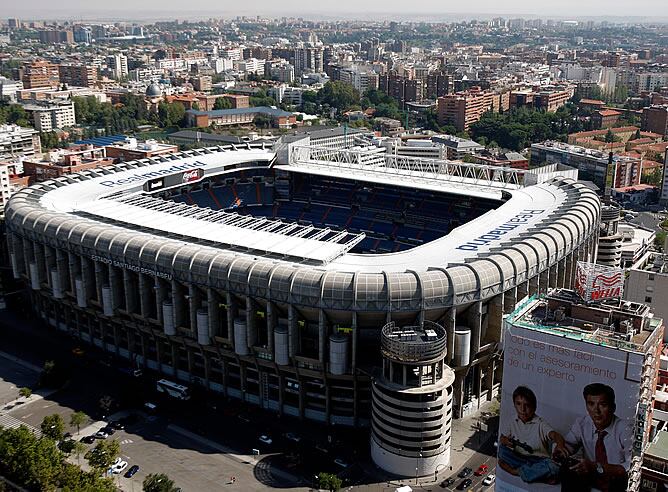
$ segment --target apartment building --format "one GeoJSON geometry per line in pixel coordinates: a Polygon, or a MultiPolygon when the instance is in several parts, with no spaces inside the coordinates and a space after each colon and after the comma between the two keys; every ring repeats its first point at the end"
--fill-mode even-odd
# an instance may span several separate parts
{"type": "Polygon", "coordinates": [[[28,89],[40,87],[54,87],[58,85],[59,81],[59,70],[58,65],[45,61],[36,61],[24,65],[22,79],[24,88],[28,89]]]}
{"type": "Polygon", "coordinates": [[[469,129],[472,124],[479,120],[484,113],[493,109],[494,105],[495,94],[489,91],[484,91],[478,87],[475,87],[470,90],[447,95],[437,99],[437,111],[438,123],[441,125],[449,124],[454,126],[458,131],[465,131],[469,129]]]}
{"type": "Polygon", "coordinates": [[[643,109],[641,128],[644,130],[659,134],[664,136],[668,135],[668,105],[654,105],[643,109]]]}
{"type": "Polygon", "coordinates": [[[87,65],[81,65],[68,64],[58,66],[60,83],[68,86],[81,87],[91,87],[95,85],[98,79],[97,69],[93,66],[87,65]]]}
{"type": "Polygon", "coordinates": [[[110,165],[114,163],[114,159],[106,157],[104,148],[95,147],[91,144],[86,144],[82,145],[76,145],[66,149],[60,149],[50,152],[46,159],[28,159],[23,162],[23,174],[30,177],[32,182],[38,182],[56,178],[64,175],[105,166],[110,165]]]}
{"type": "Polygon", "coordinates": [[[31,116],[35,129],[41,132],[49,132],[57,129],[61,129],[71,127],[76,124],[74,103],[67,100],[62,100],[58,101],[25,104],[23,107],[31,116]]]}
{"type": "Polygon", "coordinates": [[[31,157],[41,152],[41,144],[39,135],[37,131],[31,128],[25,128],[11,124],[4,124],[0,126],[0,161],[6,161],[15,160],[20,158],[31,157]]]}

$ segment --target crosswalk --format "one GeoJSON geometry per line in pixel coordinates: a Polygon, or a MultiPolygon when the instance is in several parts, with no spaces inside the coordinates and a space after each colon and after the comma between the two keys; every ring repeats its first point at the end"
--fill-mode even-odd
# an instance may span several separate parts
{"type": "Polygon", "coordinates": [[[39,438],[42,434],[41,430],[29,425],[22,421],[8,414],[0,413],[0,427],[5,428],[9,428],[14,429],[18,428],[22,425],[26,427],[30,430],[39,438]]]}

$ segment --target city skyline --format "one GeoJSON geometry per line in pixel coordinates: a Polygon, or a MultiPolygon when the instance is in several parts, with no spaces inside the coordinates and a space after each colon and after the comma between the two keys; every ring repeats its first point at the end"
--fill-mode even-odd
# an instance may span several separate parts
{"type": "Polygon", "coordinates": [[[606,2],[599,0],[583,3],[570,0],[551,5],[539,5],[521,0],[507,1],[503,5],[487,0],[473,4],[445,5],[432,0],[423,1],[408,7],[402,3],[382,2],[375,0],[366,3],[364,9],[360,11],[358,4],[350,0],[343,0],[334,4],[320,4],[316,7],[291,0],[277,4],[263,0],[253,2],[249,5],[239,6],[220,5],[210,0],[198,0],[184,4],[167,5],[156,0],[145,0],[138,9],[136,3],[126,0],[119,0],[112,5],[101,8],[79,0],[66,0],[60,3],[58,8],[54,8],[52,3],[45,0],[31,0],[22,4],[5,7],[5,16],[19,16],[43,19],[86,18],[151,19],[157,20],[176,16],[195,19],[213,16],[231,18],[241,15],[280,16],[301,16],[311,18],[372,19],[385,20],[400,17],[435,22],[473,18],[490,18],[498,15],[513,16],[568,18],[573,19],[591,17],[603,19],[617,18],[653,21],[668,19],[668,4],[655,0],[640,0],[631,6],[626,2],[616,1],[606,2]]]}

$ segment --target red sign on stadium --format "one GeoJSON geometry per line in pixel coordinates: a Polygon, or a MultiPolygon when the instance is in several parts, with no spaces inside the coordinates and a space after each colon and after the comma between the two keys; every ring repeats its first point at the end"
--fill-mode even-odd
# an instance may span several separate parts
{"type": "Polygon", "coordinates": [[[187,171],[182,174],[182,183],[188,183],[196,181],[198,181],[204,174],[203,170],[199,168],[198,168],[191,170],[187,171]]]}
{"type": "Polygon", "coordinates": [[[607,299],[617,299],[622,298],[624,282],[624,274],[623,270],[586,262],[578,262],[576,278],[575,289],[581,298],[587,302],[600,301],[607,299]]]}

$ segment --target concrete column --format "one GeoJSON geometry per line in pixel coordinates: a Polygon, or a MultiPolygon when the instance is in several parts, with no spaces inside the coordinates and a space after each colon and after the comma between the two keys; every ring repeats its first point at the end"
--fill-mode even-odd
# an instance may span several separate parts
{"type": "Polygon", "coordinates": [[[162,305],[164,300],[168,299],[169,285],[166,281],[159,278],[155,276],[154,281],[155,298],[156,306],[156,316],[159,323],[163,324],[164,322],[162,310],[162,305]]]}
{"type": "Polygon", "coordinates": [[[297,321],[298,315],[295,309],[291,303],[288,307],[288,332],[289,354],[291,358],[298,354],[299,340],[299,335],[297,321]]]}
{"type": "Polygon", "coordinates": [[[558,263],[554,263],[549,269],[549,273],[548,286],[550,288],[556,288],[558,285],[558,263]]]}
{"type": "Polygon", "coordinates": [[[236,300],[234,296],[229,292],[226,293],[228,309],[227,316],[227,322],[228,328],[227,332],[228,336],[228,339],[234,349],[234,319],[237,314],[236,304],[236,300]]]}
{"type": "Polygon", "coordinates": [[[214,288],[207,288],[207,306],[209,325],[209,337],[217,336],[219,332],[220,318],[220,304],[221,300],[219,295],[214,288]]]}
{"type": "Polygon", "coordinates": [[[560,288],[564,288],[565,281],[566,275],[565,268],[566,270],[566,260],[567,259],[563,258],[558,262],[557,267],[557,287],[560,288]]]}
{"type": "Polygon", "coordinates": [[[24,267],[26,260],[26,256],[25,251],[23,247],[23,240],[17,236],[11,235],[10,241],[12,246],[12,250],[13,260],[12,259],[13,277],[16,279],[20,279],[21,273],[25,271],[24,267]]]}
{"type": "Polygon", "coordinates": [[[114,309],[121,307],[124,303],[123,289],[122,284],[123,280],[122,272],[110,265],[108,266],[109,274],[108,272],[109,284],[111,291],[112,305],[114,309]]]}
{"type": "Polygon", "coordinates": [[[189,325],[191,330],[196,333],[197,331],[197,310],[199,309],[201,301],[201,296],[198,288],[193,284],[187,284],[188,294],[188,315],[189,325]]]}
{"type": "Polygon", "coordinates": [[[94,260],[95,284],[96,298],[99,303],[102,303],[102,288],[105,283],[106,285],[107,279],[108,269],[105,264],[95,261],[94,260]]]}
{"type": "Polygon", "coordinates": [[[353,310],[352,315],[351,323],[352,333],[352,371],[355,381],[357,380],[356,368],[358,355],[358,338],[357,316],[357,312],[353,310]]]}
{"type": "Polygon", "coordinates": [[[68,255],[63,251],[57,248],[56,253],[56,268],[58,272],[60,279],[60,286],[62,291],[69,290],[70,282],[68,255]]]}
{"type": "Polygon", "coordinates": [[[504,314],[508,314],[514,311],[516,305],[518,300],[518,292],[517,285],[504,293],[504,314]]]}
{"type": "Polygon", "coordinates": [[[77,277],[80,277],[81,273],[81,262],[79,258],[73,253],[69,252],[67,253],[69,276],[69,283],[67,287],[69,291],[75,293],[76,291],[75,281],[77,277]]]}
{"type": "Polygon", "coordinates": [[[247,342],[249,349],[257,345],[257,335],[256,312],[256,307],[251,297],[246,295],[246,313],[247,335],[247,342]]]}
{"type": "Polygon", "coordinates": [[[144,318],[149,318],[151,313],[151,298],[155,296],[153,290],[155,283],[150,276],[140,273],[138,276],[138,285],[140,314],[144,318]]]}
{"type": "Polygon", "coordinates": [[[128,270],[123,269],[122,273],[123,279],[123,291],[126,311],[135,314],[140,312],[139,303],[139,296],[138,287],[134,280],[134,274],[128,270]]]}
{"type": "Polygon", "coordinates": [[[482,328],[482,301],[477,301],[469,309],[468,318],[469,325],[471,329],[471,358],[473,359],[480,349],[482,328]]]}
{"type": "Polygon", "coordinates": [[[453,305],[446,313],[444,320],[444,327],[447,333],[447,344],[448,344],[446,360],[452,361],[454,357],[455,348],[455,329],[456,323],[457,307],[453,305]]]}
{"type": "Polygon", "coordinates": [[[172,280],[171,284],[172,288],[172,302],[174,310],[174,322],[176,327],[184,327],[187,321],[189,325],[189,316],[186,322],[186,310],[183,286],[177,280],[172,280]]]}
{"type": "Polygon", "coordinates": [[[324,310],[320,308],[319,313],[318,325],[319,341],[318,345],[319,349],[319,361],[324,364],[326,360],[326,354],[327,324],[327,319],[324,310]]]}
{"type": "Polygon", "coordinates": [[[269,351],[272,355],[272,359],[275,360],[274,353],[274,330],[276,326],[277,322],[276,308],[273,302],[268,301],[266,307],[267,333],[267,346],[269,351]]]}
{"type": "Polygon", "coordinates": [[[529,295],[529,281],[525,281],[518,285],[517,290],[517,300],[518,302],[522,299],[529,295]]]}
{"type": "Polygon", "coordinates": [[[487,315],[487,328],[486,339],[490,339],[497,342],[501,342],[504,307],[504,294],[497,294],[487,305],[488,312],[487,315]]]}

